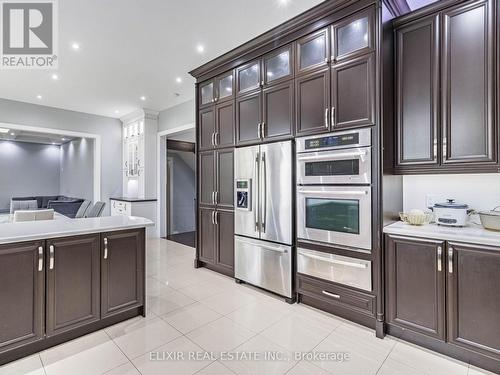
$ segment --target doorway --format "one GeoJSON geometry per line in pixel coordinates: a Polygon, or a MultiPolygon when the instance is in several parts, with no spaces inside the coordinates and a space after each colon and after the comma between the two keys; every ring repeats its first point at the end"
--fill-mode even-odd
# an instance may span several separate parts
{"type": "Polygon", "coordinates": [[[161,210],[165,213],[162,216],[163,221],[161,237],[191,247],[195,247],[196,241],[196,181],[195,132],[193,127],[176,133],[166,135],[160,147],[163,149],[160,155],[164,173],[161,189],[164,193],[161,205],[161,210]]]}

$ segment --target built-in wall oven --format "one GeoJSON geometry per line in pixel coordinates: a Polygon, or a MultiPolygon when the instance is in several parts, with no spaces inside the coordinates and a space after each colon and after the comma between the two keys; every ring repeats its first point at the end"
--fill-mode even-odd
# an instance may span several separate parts
{"type": "Polygon", "coordinates": [[[371,184],[371,138],[370,129],[362,129],[355,131],[346,131],[320,136],[311,136],[297,139],[297,184],[301,185],[344,184],[371,184]]]}
{"type": "Polygon", "coordinates": [[[370,252],[372,245],[372,215],[371,170],[371,129],[360,129],[300,138],[297,142],[297,235],[299,240],[317,242],[331,245],[348,247],[355,251],[370,252]]]}

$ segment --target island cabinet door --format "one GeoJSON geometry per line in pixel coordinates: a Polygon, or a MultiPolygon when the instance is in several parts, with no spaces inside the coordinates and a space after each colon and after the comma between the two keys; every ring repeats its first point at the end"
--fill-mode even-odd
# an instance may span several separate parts
{"type": "Polygon", "coordinates": [[[500,355],[500,249],[485,246],[469,245],[449,242],[447,252],[448,259],[447,264],[448,334],[448,341],[454,344],[473,351],[479,352],[499,360],[500,355]]]}
{"type": "Polygon", "coordinates": [[[414,239],[389,234],[386,238],[386,253],[387,313],[388,322],[393,325],[445,341],[445,244],[441,241],[414,239]]]}
{"type": "Polygon", "coordinates": [[[214,264],[215,260],[216,240],[216,235],[215,218],[216,212],[214,209],[206,208],[199,208],[199,227],[198,256],[201,261],[214,264]]]}
{"type": "Polygon", "coordinates": [[[145,266],[144,262],[145,254],[145,233],[144,229],[130,230],[111,232],[101,234],[101,318],[117,314],[144,305],[144,274],[145,266]]]}
{"type": "Polygon", "coordinates": [[[48,337],[100,320],[100,240],[97,234],[47,240],[46,246],[47,250],[46,259],[47,271],[46,306],[46,332],[48,337]]]}
{"type": "Polygon", "coordinates": [[[45,281],[44,242],[38,241],[15,244],[0,245],[0,353],[15,347],[40,340],[44,338],[45,281]]]}

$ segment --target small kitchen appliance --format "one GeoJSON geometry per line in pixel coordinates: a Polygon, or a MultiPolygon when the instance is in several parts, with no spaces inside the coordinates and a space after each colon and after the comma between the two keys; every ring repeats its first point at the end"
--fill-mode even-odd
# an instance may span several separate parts
{"type": "Polygon", "coordinates": [[[456,203],[454,199],[448,199],[447,202],[435,204],[431,209],[432,209],[435,215],[435,220],[437,224],[445,226],[464,227],[467,223],[469,210],[467,204],[456,203]]]}

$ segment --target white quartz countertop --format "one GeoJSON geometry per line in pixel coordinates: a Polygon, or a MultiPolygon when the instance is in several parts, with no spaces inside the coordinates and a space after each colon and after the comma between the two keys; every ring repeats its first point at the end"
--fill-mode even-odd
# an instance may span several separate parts
{"type": "Polygon", "coordinates": [[[383,232],[389,234],[422,238],[478,244],[494,246],[500,246],[500,232],[488,230],[479,225],[471,223],[464,227],[450,227],[440,226],[436,224],[430,224],[419,226],[415,226],[401,222],[397,222],[384,227],[383,232]]]}
{"type": "Polygon", "coordinates": [[[28,222],[6,223],[0,224],[0,244],[53,238],[104,232],[140,228],[147,227],[155,224],[147,218],[127,216],[110,216],[106,217],[59,220],[34,221],[28,222]]]}

